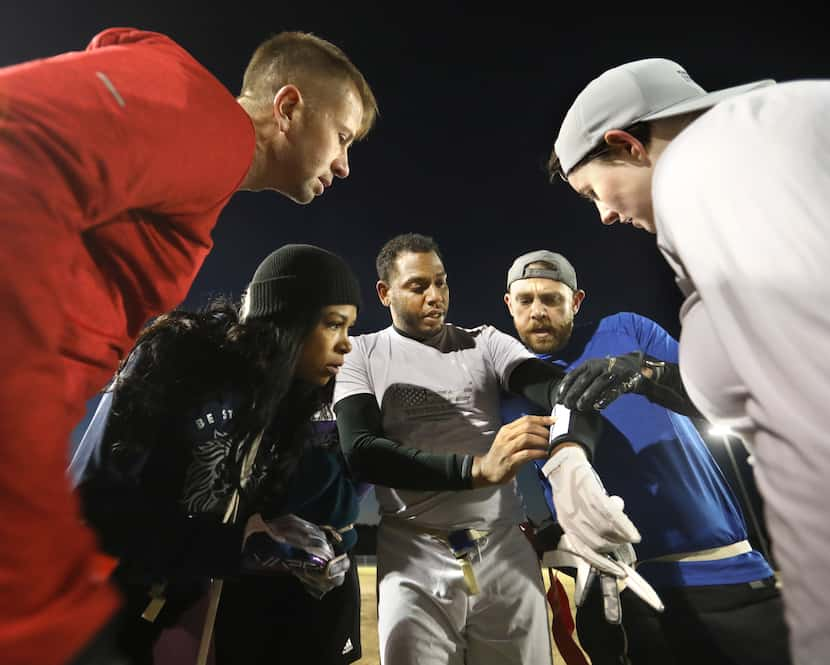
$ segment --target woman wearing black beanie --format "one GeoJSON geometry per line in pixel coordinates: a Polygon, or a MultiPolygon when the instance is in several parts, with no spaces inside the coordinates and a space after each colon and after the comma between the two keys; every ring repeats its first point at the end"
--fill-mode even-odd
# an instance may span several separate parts
{"type": "MultiPolygon", "coordinates": [[[[211,579],[226,580],[217,622],[217,663],[281,662],[304,637],[300,627],[309,625],[317,639],[303,650],[320,649],[311,662],[347,664],[360,656],[358,578],[347,554],[357,539],[352,525],[358,513],[358,494],[347,474],[336,440],[324,440],[314,430],[319,414],[329,412],[334,378],[351,346],[347,335],[361,303],[358,279],[339,256],[313,245],[286,245],[267,256],[257,268],[240,305],[218,298],[200,312],[174,311],[157,318],[143,332],[104,395],[69,468],[78,486],[85,518],[96,531],[104,551],[119,560],[113,574],[127,600],[113,632],[134,663],[152,664],[154,644],[165,627],[173,626],[205,593],[211,579]],[[267,602],[285,597],[295,624],[289,632],[285,616],[257,634],[249,631],[268,618],[267,602]]],[[[222,586],[214,582],[213,596],[222,586]]]]}

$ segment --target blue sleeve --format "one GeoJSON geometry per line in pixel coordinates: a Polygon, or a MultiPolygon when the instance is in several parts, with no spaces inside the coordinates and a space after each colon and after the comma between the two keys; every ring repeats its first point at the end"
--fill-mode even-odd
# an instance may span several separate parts
{"type": "Polygon", "coordinates": [[[616,315],[620,323],[635,339],[641,351],[660,360],[674,363],[678,363],[678,343],[668,332],[657,323],[636,313],[625,312],[616,315]]]}
{"type": "Polygon", "coordinates": [[[507,393],[502,393],[500,397],[500,414],[502,424],[508,424],[526,415],[549,415],[541,407],[531,402],[524,397],[507,393]]]}
{"type": "MultiPolygon", "coordinates": [[[[302,456],[281,504],[275,507],[274,515],[292,513],[316,524],[331,526],[339,530],[354,524],[358,518],[360,497],[358,488],[351,477],[341,451],[335,420],[312,421],[312,432],[305,444],[302,456]]],[[[356,542],[356,532],[352,529],[343,533],[342,549],[349,550],[356,542]]]]}
{"type": "Polygon", "coordinates": [[[112,407],[113,395],[110,390],[103,394],[91,419],[74,453],[68,469],[72,484],[76,487],[80,483],[87,468],[101,463],[99,457],[106,428],[112,407]]]}
{"type": "Polygon", "coordinates": [[[315,523],[330,524],[335,516],[348,513],[352,503],[356,506],[357,495],[354,484],[347,475],[337,451],[327,450],[314,446],[306,445],[290,486],[287,491],[285,501],[280,507],[279,514],[294,513],[315,523]],[[332,497],[351,497],[347,505],[340,505],[332,497]]]}

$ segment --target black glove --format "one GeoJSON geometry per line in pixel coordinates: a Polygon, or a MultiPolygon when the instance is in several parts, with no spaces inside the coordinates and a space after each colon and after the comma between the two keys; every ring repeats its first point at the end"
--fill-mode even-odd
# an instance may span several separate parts
{"type": "Polygon", "coordinates": [[[588,360],[567,374],[560,383],[558,401],[569,408],[581,411],[605,408],[621,395],[628,393],[641,394],[652,402],[681,414],[693,417],[700,417],[700,413],[691,401],[682,383],[678,364],[661,361],[638,351],[622,355],[588,360]]]}
{"type": "Polygon", "coordinates": [[[638,392],[644,378],[641,372],[644,356],[643,352],[633,352],[625,355],[590,359],[568,373],[560,383],[558,401],[570,409],[582,411],[605,408],[619,396],[629,392],[638,392]]]}

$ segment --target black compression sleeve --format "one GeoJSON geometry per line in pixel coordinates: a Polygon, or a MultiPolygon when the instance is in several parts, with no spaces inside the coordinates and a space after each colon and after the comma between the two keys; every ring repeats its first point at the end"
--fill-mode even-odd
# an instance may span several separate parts
{"type": "MultiPolygon", "coordinates": [[[[523,362],[514,369],[509,380],[509,391],[523,395],[527,399],[544,408],[552,410],[555,405],[560,381],[565,375],[565,370],[557,365],[533,358],[523,362]]],[[[602,417],[594,411],[584,412],[574,410],[570,413],[567,431],[552,442],[554,447],[560,443],[567,442],[580,443],[585,449],[591,459],[603,430],[602,417]]]]}
{"type": "Polygon", "coordinates": [[[549,412],[555,404],[559,383],[565,375],[565,370],[557,365],[535,358],[529,358],[514,368],[509,378],[508,385],[510,392],[521,395],[549,412]]]}
{"type": "Polygon", "coordinates": [[[644,365],[652,369],[652,378],[643,380],[638,392],[654,403],[686,416],[693,417],[702,417],[699,411],[694,405],[688,395],[682,381],[678,364],[658,361],[646,355],[644,365]]]}
{"type": "Polygon", "coordinates": [[[406,447],[383,436],[381,414],[374,396],[367,394],[357,394],[339,401],[334,407],[341,445],[353,475],[358,481],[402,489],[434,491],[471,489],[472,485],[472,455],[429,453],[418,449],[406,447]]]}

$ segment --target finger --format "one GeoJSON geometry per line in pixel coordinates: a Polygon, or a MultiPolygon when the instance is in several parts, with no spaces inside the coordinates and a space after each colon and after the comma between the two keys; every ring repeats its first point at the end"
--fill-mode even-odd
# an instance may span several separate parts
{"type": "Polygon", "coordinates": [[[592,368],[589,366],[584,365],[572,372],[578,374],[562,396],[560,400],[566,407],[574,409],[579,398],[593,381],[602,374],[601,367],[592,368]]]}
{"type": "Polygon", "coordinates": [[[548,415],[544,416],[524,416],[512,422],[502,426],[499,430],[496,437],[499,443],[519,437],[524,433],[528,431],[544,432],[544,436],[548,436],[549,427],[555,423],[555,419],[548,415]]]}
{"type": "Polygon", "coordinates": [[[617,585],[617,578],[607,575],[600,575],[600,585],[603,597],[603,609],[605,618],[608,623],[617,624],[621,623],[622,615],[619,593],[619,589],[617,585]]]}
{"type": "Polygon", "coordinates": [[[625,580],[625,585],[634,593],[658,612],[663,612],[665,608],[661,599],[654,588],[638,573],[634,569],[627,565],[623,564],[624,569],[629,573],[625,580]]]}
{"type": "Polygon", "coordinates": [[[591,566],[595,568],[600,572],[608,574],[622,579],[628,575],[624,568],[607,556],[594,551],[581,542],[579,538],[565,533],[560,541],[559,547],[575,554],[583,559],[591,566]]]}
{"type": "Polygon", "coordinates": [[[635,550],[630,542],[622,544],[622,545],[614,551],[613,556],[619,563],[633,566],[637,559],[635,550]]]}
{"type": "Polygon", "coordinates": [[[606,391],[599,396],[594,404],[594,408],[598,410],[604,409],[624,393],[620,386],[610,386],[606,391]]]}
{"type": "Polygon", "coordinates": [[[514,454],[529,449],[542,450],[547,451],[549,441],[548,430],[544,428],[539,428],[534,432],[527,432],[523,431],[511,433],[511,435],[499,437],[492,443],[491,449],[496,450],[499,455],[504,456],[514,454]]]}
{"type": "Polygon", "coordinates": [[[556,418],[549,415],[527,415],[514,422],[520,422],[524,424],[543,427],[547,429],[550,426],[556,422],[556,418]]]}
{"type": "Polygon", "coordinates": [[[543,433],[537,433],[527,434],[519,440],[519,444],[515,450],[536,449],[543,450],[547,452],[549,444],[547,431],[543,433]]]}
{"type": "Polygon", "coordinates": [[[613,503],[609,502],[610,497],[605,497],[603,500],[584,504],[580,506],[579,513],[576,517],[577,523],[573,525],[573,529],[577,529],[580,536],[585,543],[595,551],[606,553],[616,550],[621,546],[630,543],[638,543],[642,539],[636,527],[626,514],[613,503]]]}
{"type": "Polygon", "coordinates": [[[544,441],[546,447],[549,443],[550,435],[550,429],[546,427],[535,425],[533,425],[518,434],[515,440],[520,441],[526,438],[534,441],[534,442],[540,439],[544,441]]]}
{"type": "Polygon", "coordinates": [[[594,379],[594,375],[583,367],[571,371],[564,380],[569,380],[566,387],[561,388],[559,402],[571,409],[575,408],[577,399],[582,393],[585,387],[594,379]]]}
{"type": "Polygon", "coordinates": [[[548,459],[548,454],[546,448],[542,450],[533,449],[524,450],[514,454],[510,459],[509,463],[512,467],[519,466],[530,461],[548,459]]]}
{"type": "Polygon", "coordinates": [[[641,539],[641,535],[636,527],[623,510],[624,503],[621,497],[617,496],[610,496],[606,502],[607,510],[607,516],[612,532],[606,536],[612,538],[612,534],[621,539],[620,542],[640,543],[641,539]]]}
{"type": "Polygon", "coordinates": [[[591,567],[582,557],[577,557],[577,569],[574,590],[574,603],[577,607],[581,607],[585,600],[588,590],[596,577],[596,569],[591,567]]]}
{"type": "Polygon", "coordinates": [[[602,554],[593,551],[586,547],[580,552],[579,556],[586,560],[591,567],[603,574],[610,575],[616,578],[623,579],[626,577],[626,572],[620,567],[606,556],[602,554]]]}
{"type": "Polygon", "coordinates": [[[562,403],[565,396],[569,394],[573,394],[575,384],[580,381],[587,382],[592,381],[595,376],[602,371],[602,367],[595,367],[591,361],[587,361],[578,367],[568,372],[564,378],[560,381],[558,402],[562,403]]]}
{"type": "Polygon", "coordinates": [[[577,370],[573,370],[569,372],[561,379],[559,384],[557,401],[562,403],[562,397],[569,391],[570,387],[578,375],[577,370]]]}
{"type": "Polygon", "coordinates": [[[602,394],[606,392],[617,383],[617,376],[613,373],[603,373],[595,378],[583,391],[579,397],[576,404],[578,410],[589,410],[594,408],[594,404],[598,401],[602,394]]]}
{"type": "Polygon", "coordinates": [[[578,533],[582,542],[594,552],[602,553],[603,555],[608,554],[618,549],[621,544],[619,535],[613,532],[609,527],[605,526],[608,521],[603,517],[587,516],[571,526],[572,533],[578,533]]]}

